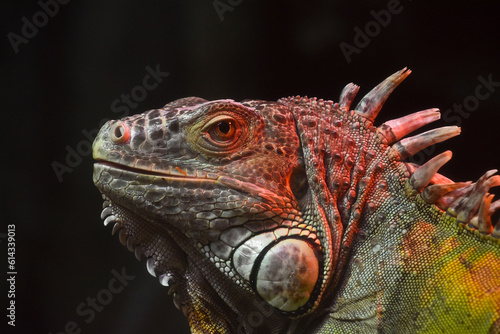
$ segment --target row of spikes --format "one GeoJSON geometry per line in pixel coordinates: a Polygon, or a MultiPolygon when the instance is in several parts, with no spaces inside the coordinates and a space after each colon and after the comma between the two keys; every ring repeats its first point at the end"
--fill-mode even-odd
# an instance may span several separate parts
{"type": "MultiPolygon", "coordinates": [[[[412,170],[410,183],[414,190],[418,192],[425,202],[434,204],[456,218],[459,223],[466,224],[486,235],[490,235],[495,238],[500,238],[500,220],[493,226],[491,217],[500,207],[500,199],[492,203],[494,195],[488,193],[489,189],[500,185],[500,175],[494,175],[498,170],[491,170],[485,173],[476,183],[468,182],[462,182],[456,183],[437,173],[440,168],[451,159],[452,155],[451,151],[446,151],[433,158],[422,166],[407,164],[412,170]]],[[[412,137],[402,138],[410,133],[440,118],[439,109],[433,108],[414,113],[400,118],[388,121],[378,127],[378,130],[398,155],[401,161],[430,146],[460,134],[460,128],[455,126],[447,126],[431,130],[412,137]]],[[[405,68],[390,76],[364,96],[353,110],[368,120],[373,122],[390,94],[411,72],[405,68]]],[[[342,90],[339,100],[339,107],[348,111],[359,89],[357,85],[350,83],[342,90]]]]}

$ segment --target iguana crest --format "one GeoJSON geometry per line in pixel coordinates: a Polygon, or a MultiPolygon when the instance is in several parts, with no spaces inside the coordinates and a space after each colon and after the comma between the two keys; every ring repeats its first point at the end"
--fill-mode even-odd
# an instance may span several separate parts
{"type": "Polygon", "coordinates": [[[337,102],[297,96],[274,101],[248,100],[237,102],[230,100],[208,101],[194,97],[177,100],[162,108],[105,123],[94,142],[94,181],[104,197],[104,225],[114,224],[113,233],[119,232],[119,240],[140,258],[145,255],[148,271],[164,285],[170,285],[176,304],[187,317],[193,333],[254,333],[415,332],[500,331],[500,224],[492,224],[491,217],[500,206],[487,191],[500,183],[496,170],[487,172],[476,182],[454,182],[436,172],[451,158],[451,151],[443,152],[420,167],[405,160],[428,146],[458,135],[461,129],[454,126],[443,127],[405,138],[410,133],[441,117],[437,109],[424,110],[374,126],[376,117],[390,93],[411,73],[404,69],[389,77],[371,91],[351,111],[351,105],[360,87],[348,83],[337,102]]]}

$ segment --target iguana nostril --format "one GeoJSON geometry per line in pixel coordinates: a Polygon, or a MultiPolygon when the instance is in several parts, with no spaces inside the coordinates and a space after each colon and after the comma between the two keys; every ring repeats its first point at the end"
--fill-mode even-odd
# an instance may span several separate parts
{"type": "Polygon", "coordinates": [[[128,127],[122,122],[118,122],[112,126],[110,130],[110,136],[113,142],[118,143],[125,143],[130,137],[130,131],[128,127]]]}

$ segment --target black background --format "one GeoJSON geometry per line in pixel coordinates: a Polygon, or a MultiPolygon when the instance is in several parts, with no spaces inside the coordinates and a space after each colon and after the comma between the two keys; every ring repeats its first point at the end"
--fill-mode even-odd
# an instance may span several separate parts
{"type": "MultiPolygon", "coordinates": [[[[92,157],[84,153],[81,162],[59,180],[52,166],[55,161],[66,165],[67,147],[83,149],[86,139],[81,130],[95,130],[102,119],[119,117],[110,107],[113,101],[142,83],[148,65],[171,74],[129,113],[136,113],[161,106],[174,99],[194,95],[208,99],[229,98],[237,100],[247,98],[274,100],[284,96],[299,94],[337,100],[343,86],[352,81],[361,86],[360,97],[387,76],[407,65],[414,72],[391,96],[378,119],[378,123],[422,109],[437,107],[444,111],[474,95],[479,75],[500,82],[499,20],[496,2],[445,1],[441,2],[400,1],[401,12],[390,16],[390,20],[348,63],[339,46],[343,42],[355,46],[355,26],[362,30],[374,18],[371,12],[386,9],[390,1],[321,1],[299,2],[233,1],[221,20],[212,1],[88,1],[67,2],[26,44],[20,44],[16,54],[7,36],[11,32],[21,36],[24,16],[33,23],[33,15],[42,9],[35,1],[3,1],[2,6],[2,50],[1,75],[3,85],[1,134],[2,168],[2,234],[7,232],[7,224],[16,224],[16,328],[9,327],[8,333],[60,333],[69,321],[74,321],[83,333],[188,333],[187,322],[173,304],[168,292],[145,270],[145,262],[138,262],[101,223],[101,197],[92,182],[92,157]],[[78,305],[107,287],[114,269],[120,272],[125,267],[126,274],[136,276],[88,324],[76,311],[78,305]]],[[[498,88],[467,117],[458,117],[463,134],[416,158],[424,160],[451,147],[455,157],[441,172],[455,180],[476,180],[485,170],[500,167],[499,150],[500,92],[498,88]]],[[[4,236],[1,240],[2,286],[5,282],[7,244],[4,236]]],[[[6,322],[7,295],[2,287],[2,327],[6,322]]],[[[457,124],[449,118],[437,122],[432,127],[457,124]]]]}

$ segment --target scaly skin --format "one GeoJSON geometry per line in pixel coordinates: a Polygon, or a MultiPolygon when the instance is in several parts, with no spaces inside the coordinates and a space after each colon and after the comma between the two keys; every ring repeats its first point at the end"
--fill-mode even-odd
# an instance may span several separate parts
{"type": "Polygon", "coordinates": [[[94,181],[105,199],[102,216],[107,224],[114,222],[113,232],[119,231],[120,241],[139,257],[146,256],[148,271],[159,278],[161,284],[171,286],[175,303],[184,312],[194,333],[500,333],[500,224],[492,225],[490,216],[500,206],[488,193],[489,188],[500,185],[500,177],[489,171],[476,183],[455,183],[436,172],[451,156],[451,152],[444,152],[420,167],[403,160],[422,149],[460,133],[457,127],[445,127],[408,138],[402,137],[439,117],[437,109],[430,109],[374,127],[375,117],[390,93],[411,72],[404,69],[391,76],[365,96],[353,111],[349,108],[359,88],[352,84],[347,85],[337,103],[298,97],[285,98],[275,102],[249,100],[238,103],[231,100],[208,101],[198,98],[185,98],[167,104],[164,108],[110,122],[103,126],[94,143],[94,181]]]}

